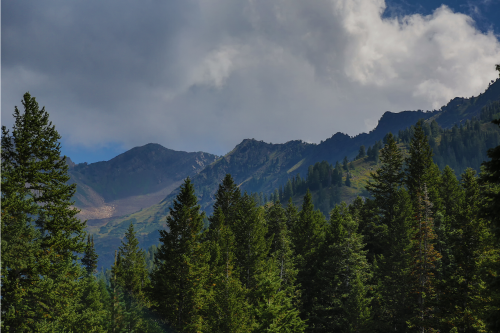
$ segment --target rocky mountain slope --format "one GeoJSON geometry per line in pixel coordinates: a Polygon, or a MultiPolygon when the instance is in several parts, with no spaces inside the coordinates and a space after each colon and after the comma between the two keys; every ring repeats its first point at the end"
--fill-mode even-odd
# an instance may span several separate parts
{"type": "MultiPolygon", "coordinates": [[[[396,134],[414,124],[420,119],[435,120],[442,128],[447,128],[478,115],[483,107],[494,101],[500,101],[500,80],[496,80],[484,93],[472,98],[456,98],[438,111],[405,111],[397,113],[387,112],[382,116],[376,128],[369,133],[363,133],[353,137],[339,132],[319,144],[311,144],[298,140],[280,144],[272,144],[252,139],[244,140],[225,156],[216,158],[212,155],[201,163],[195,162],[200,168],[191,176],[202,207],[207,213],[211,213],[211,208],[218,185],[225,174],[230,173],[243,191],[269,193],[299,172],[305,178],[308,167],[323,160],[333,164],[346,156],[350,159],[357,155],[360,145],[368,147],[380,140],[389,132],[396,134]]],[[[88,230],[97,236],[96,246],[101,256],[101,264],[111,264],[112,254],[130,223],[135,223],[142,246],[148,246],[158,242],[158,229],[163,228],[168,210],[177,192],[176,188],[188,174],[171,172],[166,176],[153,166],[137,166],[133,162],[127,168],[121,167],[120,163],[128,160],[125,156],[113,162],[114,168],[107,168],[96,165],[94,170],[84,172],[75,165],[75,180],[80,184],[80,179],[85,179],[84,184],[89,186],[109,205],[116,205],[116,200],[125,200],[124,196],[128,193],[129,208],[142,197],[150,196],[139,209],[133,210],[110,208],[115,210],[104,218],[89,220],[88,230]],[[99,175],[98,166],[105,170],[115,169],[114,178],[109,178],[99,175]],[[134,180],[129,180],[126,171],[136,175],[134,180]],[[160,187],[159,179],[163,184],[168,183],[170,187],[160,187]],[[145,179],[149,173],[140,168],[147,168],[152,175],[145,179]],[[119,216],[118,212],[127,212],[119,216]]],[[[192,159],[190,163],[180,164],[188,169],[195,168],[192,159]]],[[[83,199],[93,198],[91,191],[87,191],[83,199]]],[[[360,173],[361,178],[366,178],[367,171],[360,173]]],[[[151,152],[147,154],[154,161],[151,152]]],[[[357,189],[362,185],[353,185],[357,189]]]]}
{"type": "Polygon", "coordinates": [[[143,146],[134,148],[108,161],[89,164],[83,163],[76,165],[69,160],[71,181],[78,184],[75,198],[75,206],[81,210],[79,217],[83,219],[100,219],[121,216],[132,213],[155,204],[160,201],[180,184],[185,177],[191,177],[216,160],[217,156],[202,152],[194,152],[190,153],[168,149],[158,144],[148,144],[143,146]]]}

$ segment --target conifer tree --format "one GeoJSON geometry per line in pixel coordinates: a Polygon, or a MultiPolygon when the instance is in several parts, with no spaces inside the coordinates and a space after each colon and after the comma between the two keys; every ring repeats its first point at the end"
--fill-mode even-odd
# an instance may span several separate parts
{"type": "Polygon", "coordinates": [[[349,187],[351,186],[350,174],[349,171],[346,175],[346,179],[345,184],[348,188],[349,187]]]}
{"type": "Polygon", "coordinates": [[[257,284],[254,294],[257,301],[255,307],[256,319],[255,332],[303,332],[306,326],[305,321],[300,318],[299,312],[294,303],[295,297],[295,289],[291,284],[286,285],[280,275],[281,271],[279,267],[280,261],[276,258],[271,258],[264,263],[262,268],[257,275],[257,284]]]}
{"type": "Polygon", "coordinates": [[[486,281],[485,268],[490,266],[495,257],[495,252],[493,248],[493,240],[485,220],[479,217],[479,211],[481,202],[479,186],[473,169],[469,168],[462,176],[461,182],[465,193],[457,218],[452,220],[452,232],[450,236],[454,265],[454,269],[446,284],[446,289],[442,296],[441,306],[443,326],[443,330],[449,330],[455,327],[458,332],[478,332],[486,330],[484,319],[490,293],[487,287],[486,281]]]}
{"type": "Polygon", "coordinates": [[[139,248],[139,242],[136,237],[133,224],[131,223],[127,230],[118,251],[118,255],[120,259],[116,278],[118,283],[127,294],[139,300],[144,300],[144,291],[147,287],[149,283],[148,272],[146,267],[144,250],[139,248]]]}
{"type": "Polygon", "coordinates": [[[392,224],[395,220],[395,211],[398,199],[399,201],[398,191],[402,187],[404,174],[402,169],[403,159],[401,152],[397,145],[393,136],[389,133],[386,137],[386,143],[380,154],[381,167],[371,174],[372,180],[366,184],[366,188],[373,197],[373,205],[369,200],[366,206],[374,208],[370,218],[364,219],[360,232],[365,233],[366,240],[369,244],[370,256],[383,254],[388,247],[388,243],[392,241],[388,236],[388,229],[393,228],[392,224]]]}
{"type": "Polygon", "coordinates": [[[441,257],[440,253],[434,248],[435,240],[434,226],[432,210],[432,204],[429,199],[425,183],[422,191],[416,193],[417,203],[415,210],[415,217],[413,223],[414,234],[413,235],[412,246],[410,250],[411,260],[412,293],[415,298],[415,304],[413,316],[409,319],[410,327],[415,328],[422,332],[431,332],[436,330],[439,325],[436,316],[436,271],[438,263],[441,257]]]}
{"type": "Polygon", "coordinates": [[[202,314],[206,305],[206,298],[205,294],[208,270],[208,264],[207,249],[202,243],[203,216],[200,211],[194,191],[194,187],[188,177],[181,187],[180,192],[174,201],[167,219],[168,230],[160,230],[160,240],[161,244],[155,258],[156,267],[151,276],[151,289],[149,296],[154,303],[153,307],[161,317],[177,330],[184,332],[195,332],[203,330],[205,325],[202,314]]]}
{"type": "Polygon", "coordinates": [[[210,241],[211,251],[214,255],[210,263],[210,275],[209,280],[210,296],[206,310],[207,324],[207,332],[221,333],[248,332],[254,327],[254,322],[250,305],[247,301],[247,291],[242,285],[239,278],[238,272],[235,267],[236,259],[234,253],[236,244],[234,236],[231,230],[225,222],[225,218],[220,205],[210,220],[213,224],[218,226],[217,232],[217,236],[210,241]]]}
{"type": "Polygon", "coordinates": [[[77,210],[72,208],[72,197],[76,190],[76,184],[68,185],[69,177],[65,157],[61,157],[59,140],[60,136],[49,120],[49,115],[44,108],[40,109],[34,97],[27,93],[23,97],[24,113],[15,108],[14,113],[15,120],[11,134],[3,125],[1,143],[2,205],[1,209],[2,259],[2,330],[13,332],[49,329],[72,328],[78,321],[77,305],[81,291],[78,281],[84,274],[78,263],[78,255],[84,251],[85,223],[76,218],[77,210]]]}
{"type": "Polygon", "coordinates": [[[287,225],[287,216],[286,211],[279,202],[275,202],[275,204],[267,207],[265,216],[268,227],[268,232],[267,239],[271,240],[270,254],[277,262],[277,269],[279,272],[279,277],[283,286],[293,286],[295,282],[297,271],[295,268],[294,259],[290,234],[287,225]]]}
{"type": "Polygon", "coordinates": [[[374,325],[379,332],[386,332],[390,331],[403,332],[407,331],[407,322],[411,317],[414,306],[414,301],[411,297],[412,283],[410,272],[411,266],[411,259],[410,255],[411,251],[413,235],[413,212],[409,195],[405,189],[397,189],[393,194],[393,201],[391,209],[391,218],[388,222],[390,226],[387,231],[387,239],[384,243],[386,244],[382,255],[378,256],[374,266],[374,273],[377,281],[376,296],[373,303],[374,315],[374,325]]]}
{"type": "Polygon", "coordinates": [[[315,332],[363,332],[369,327],[370,313],[370,298],[368,294],[370,274],[369,267],[363,248],[362,236],[357,233],[357,223],[351,216],[345,203],[333,209],[330,215],[330,222],[325,241],[319,255],[321,259],[317,276],[314,282],[317,284],[315,296],[316,300],[309,323],[309,330],[315,332]]]}
{"type": "MultiPolygon", "coordinates": [[[[215,195],[215,202],[213,206],[214,213],[220,208],[220,213],[224,215],[224,219],[230,228],[236,221],[238,209],[241,197],[241,193],[230,174],[226,174],[215,195]]],[[[217,224],[219,220],[215,214],[209,218],[209,228],[207,238],[210,240],[217,240],[213,238],[218,232],[218,228],[217,224]]]]}
{"type": "Polygon", "coordinates": [[[418,192],[421,196],[425,185],[429,199],[432,204],[432,212],[434,214],[441,209],[441,202],[439,194],[440,180],[440,174],[437,166],[432,159],[433,153],[423,128],[423,121],[419,121],[416,126],[410,143],[409,155],[406,159],[405,182],[413,202],[415,208],[418,204],[418,192]]]}
{"type": "Polygon", "coordinates": [[[84,256],[81,261],[85,268],[89,276],[92,275],[97,272],[97,262],[98,256],[95,250],[93,236],[89,235],[88,236],[87,243],[85,249],[84,256]]]}
{"type": "Polygon", "coordinates": [[[298,220],[292,231],[292,238],[296,256],[296,260],[298,272],[297,277],[297,283],[301,289],[301,315],[302,319],[307,319],[312,310],[314,301],[314,295],[315,281],[317,277],[317,270],[318,258],[317,253],[321,246],[324,240],[325,234],[326,221],[324,216],[320,211],[314,210],[311,193],[307,191],[303,201],[302,210],[300,211],[298,220]]]}
{"type": "Polygon", "coordinates": [[[256,285],[256,275],[261,265],[267,257],[269,252],[270,244],[266,239],[267,229],[262,210],[257,206],[252,198],[245,192],[240,201],[236,219],[236,223],[232,223],[231,229],[235,237],[236,245],[235,252],[240,278],[243,286],[251,291],[256,285]]]}

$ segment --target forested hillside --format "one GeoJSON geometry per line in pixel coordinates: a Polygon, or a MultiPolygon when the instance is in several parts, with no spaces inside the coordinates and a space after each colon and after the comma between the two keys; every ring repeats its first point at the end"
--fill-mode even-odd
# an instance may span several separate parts
{"type": "MultiPolygon", "coordinates": [[[[457,176],[469,166],[479,171],[479,165],[486,157],[486,149],[496,146],[498,138],[498,128],[490,123],[488,119],[493,119],[500,100],[500,80],[496,80],[481,96],[463,100],[467,107],[457,106],[453,100],[440,111],[431,112],[411,111],[396,113],[386,112],[380,120],[378,126],[368,134],[364,133],[352,138],[344,134],[338,133],[318,145],[310,144],[299,141],[292,141],[285,144],[271,144],[251,139],[245,140],[224,156],[205,168],[198,174],[192,178],[197,196],[204,211],[211,213],[217,187],[220,181],[227,173],[231,174],[241,190],[254,194],[257,201],[265,196],[269,199],[271,195],[281,188],[284,193],[287,182],[297,178],[297,174],[311,189],[314,203],[326,216],[337,203],[344,201],[351,202],[359,195],[366,198],[365,183],[376,167],[378,150],[382,148],[384,137],[390,132],[397,136],[402,149],[406,149],[415,124],[420,119],[426,120],[423,126],[427,134],[432,133],[430,143],[435,152],[434,161],[442,168],[448,164],[454,166],[457,176]],[[449,112],[463,116],[456,127],[460,129],[460,136],[453,134],[457,129],[440,127],[440,118],[446,119],[449,112]],[[338,161],[342,168],[342,187],[327,182],[338,161]],[[322,178],[321,192],[316,180],[307,178],[311,170],[317,163],[321,163],[322,178]],[[497,98],[497,102],[492,102],[482,109],[484,113],[476,113],[476,106],[491,102],[492,98],[497,98]],[[345,170],[343,166],[345,158],[354,169],[345,170]],[[473,124],[480,123],[479,132],[476,125],[472,126],[473,120],[468,118],[473,113],[476,117],[473,124]],[[361,146],[365,147],[365,159],[359,158],[361,146]],[[462,155],[462,145],[468,149],[465,161],[462,155]],[[452,155],[460,157],[461,166],[453,161],[452,155]],[[345,186],[347,174],[349,175],[351,186],[345,186]],[[444,139],[441,145],[442,134],[444,139]]],[[[155,244],[158,237],[158,229],[165,228],[165,219],[177,191],[174,191],[161,202],[125,216],[105,219],[89,220],[88,231],[96,235],[95,243],[103,265],[108,268],[113,260],[113,249],[118,246],[130,223],[135,223],[140,244],[145,248],[155,244]]],[[[293,192],[293,203],[300,204],[305,193],[305,187],[298,192],[293,192]]]]}
{"type": "MultiPolygon", "coordinates": [[[[361,332],[499,332],[500,322],[500,110],[498,101],[487,104],[471,119],[465,110],[462,121],[450,128],[440,128],[438,114],[418,121],[412,126],[386,134],[371,145],[359,145],[354,155],[346,155],[337,162],[326,161],[296,166],[287,154],[305,151],[311,146],[298,141],[278,146],[261,147],[262,154],[254,155],[253,145],[268,145],[254,140],[244,141],[238,149],[211,165],[217,178],[212,210],[205,213],[198,194],[196,180],[210,173],[205,170],[193,178],[186,178],[164,212],[167,201],[128,217],[102,226],[90,226],[89,230],[99,229],[99,234],[91,236],[76,215],[72,200],[76,193],[76,185],[70,183],[69,164],[60,154],[59,135],[44,108],[40,109],[35,99],[26,93],[23,100],[24,112],[14,109],[15,125],[11,132],[2,126],[2,254],[1,329],[10,332],[361,332]],[[228,172],[221,177],[218,163],[267,171],[270,154],[278,161],[274,166],[290,170],[276,189],[249,192],[228,172]],[[113,256],[111,269],[98,271],[98,264],[103,258],[95,248],[104,242],[113,256]],[[147,252],[141,249],[140,240],[155,244],[147,252]],[[301,176],[300,167],[307,170],[307,176],[301,176]]],[[[228,171],[246,172],[237,168],[228,171]]]]}

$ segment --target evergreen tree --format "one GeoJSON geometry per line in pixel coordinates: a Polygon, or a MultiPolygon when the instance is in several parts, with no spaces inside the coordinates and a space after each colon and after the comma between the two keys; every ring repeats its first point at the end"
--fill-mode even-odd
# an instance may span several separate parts
{"type": "Polygon", "coordinates": [[[374,264],[375,277],[378,285],[376,289],[376,296],[373,303],[375,327],[380,332],[396,331],[397,332],[408,332],[407,323],[413,313],[414,302],[411,296],[412,287],[410,271],[411,267],[411,259],[410,255],[411,251],[413,235],[413,223],[412,225],[413,213],[410,198],[406,190],[402,189],[396,189],[393,193],[390,220],[387,220],[389,227],[387,232],[383,254],[379,256],[374,264]]]}
{"type": "Polygon", "coordinates": [[[348,171],[349,170],[348,165],[349,162],[347,156],[345,156],[343,160],[343,164],[342,166],[345,171],[348,171]]]}
{"type": "Polygon", "coordinates": [[[214,257],[211,261],[210,266],[210,295],[206,312],[207,320],[207,332],[222,333],[245,332],[249,332],[254,325],[254,321],[251,315],[251,307],[247,301],[246,297],[248,292],[242,285],[239,278],[238,272],[235,268],[236,258],[234,253],[235,249],[235,238],[231,230],[225,222],[225,218],[220,205],[210,220],[213,224],[218,226],[217,235],[210,243],[214,257]]]}
{"type": "Polygon", "coordinates": [[[239,204],[236,220],[231,226],[232,231],[235,237],[236,244],[235,253],[241,281],[244,287],[252,291],[256,284],[256,274],[267,256],[268,256],[270,245],[266,240],[267,228],[261,209],[258,208],[252,198],[245,192],[239,204]]]}
{"type": "MultiPolygon", "coordinates": [[[[288,201],[285,211],[286,219],[286,224],[287,228],[290,233],[290,237],[294,237],[292,235],[292,231],[295,227],[297,223],[298,219],[298,212],[297,208],[293,203],[291,197],[288,201]]],[[[293,238],[292,240],[292,246],[293,244],[293,238]]]]}
{"type": "Polygon", "coordinates": [[[125,234],[124,240],[119,248],[118,255],[120,259],[116,278],[118,283],[128,295],[140,300],[144,300],[144,291],[147,287],[149,283],[148,274],[145,261],[145,254],[143,250],[139,248],[139,242],[136,237],[133,224],[131,223],[125,234]]]}
{"type": "Polygon", "coordinates": [[[370,299],[368,295],[370,274],[368,264],[363,249],[362,236],[357,233],[357,222],[353,219],[348,211],[347,207],[344,203],[332,210],[325,242],[319,252],[320,262],[317,277],[314,281],[316,285],[315,302],[309,324],[310,330],[316,332],[362,332],[369,328],[370,314],[370,299]]]}
{"type": "Polygon", "coordinates": [[[346,179],[345,184],[348,188],[349,187],[351,186],[350,174],[349,171],[346,175],[346,179]]]}
{"type": "Polygon", "coordinates": [[[380,155],[381,167],[371,174],[372,180],[367,183],[366,188],[373,197],[373,204],[369,201],[366,207],[373,207],[370,217],[364,220],[361,227],[361,231],[365,236],[368,243],[371,256],[383,254],[388,245],[392,241],[388,236],[388,229],[392,228],[392,224],[395,220],[395,211],[397,202],[400,198],[397,194],[403,183],[403,172],[402,168],[403,162],[403,157],[391,133],[386,136],[386,144],[382,150],[380,155]]]}
{"type": "Polygon", "coordinates": [[[78,255],[84,251],[85,223],[76,218],[77,210],[72,208],[72,197],[76,190],[76,184],[68,185],[69,177],[65,158],[60,155],[59,135],[44,108],[40,109],[34,97],[27,93],[23,97],[24,112],[22,114],[15,106],[12,134],[3,125],[1,143],[2,205],[1,209],[2,259],[2,319],[1,326],[3,330],[11,332],[34,331],[45,329],[73,329],[78,321],[77,303],[81,294],[81,288],[78,281],[85,274],[78,264],[78,255]]]}
{"type": "Polygon", "coordinates": [[[256,318],[256,327],[253,332],[303,332],[306,326],[305,321],[299,317],[299,312],[294,303],[294,288],[290,285],[284,285],[284,281],[280,276],[281,272],[279,259],[272,258],[265,262],[257,277],[257,285],[254,293],[257,300],[257,304],[255,308],[256,318]]]}
{"type": "Polygon", "coordinates": [[[441,308],[443,312],[443,330],[450,330],[455,327],[458,332],[480,332],[486,329],[483,319],[487,308],[490,292],[487,288],[485,271],[485,267],[491,267],[492,260],[495,259],[492,238],[485,220],[479,217],[480,201],[480,189],[473,169],[469,168],[462,176],[461,182],[465,192],[464,199],[460,206],[457,218],[453,220],[451,226],[453,231],[450,236],[452,253],[454,261],[453,272],[447,281],[445,291],[442,296],[441,308]]]}
{"type": "Polygon", "coordinates": [[[314,210],[311,193],[307,191],[303,201],[302,209],[299,214],[299,217],[296,224],[292,230],[292,238],[296,255],[296,260],[298,272],[297,277],[297,283],[300,287],[302,291],[301,298],[301,313],[302,319],[307,319],[313,308],[315,283],[317,272],[318,258],[317,253],[324,240],[326,223],[324,215],[319,211],[314,210]]]}
{"type": "Polygon", "coordinates": [[[88,275],[90,276],[97,272],[97,262],[98,256],[95,250],[93,238],[93,236],[88,235],[87,243],[85,249],[84,256],[81,261],[84,266],[86,270],[88,275]]]}
{"type": "Polygon", "coordinates": [[[267,239],[271,240],[270,254],[277,262],[277,267],[282,286],[293,286],[296,279],[297,270],[295,269],[294,258],[290,233],[287,226],[287,212],[278,201],[274,204],[266,208],[265,216],[268,227],[267,239]]]}
{"type": "Polygon", "coordinates": [[[409,155],[406,159],[406,168],[405,183],[408,189],[413,202],[414,207],[418,207],[418,195],[422,195],[424,186],[427,188],[429,199],[433,206],[432,210],[433,214],[440,210],[441,204],[439,195],[440,179],[440,174],[438,168],[432,159],[433,153],[429,145],[428,140],[423,128],[423,121],[419,121],[416,126],[410,144],[409,155]]]}
{"type": "Polygon", "coordinates": [[[366,152],[365,148],[366,149],[364,145],[362,145],[362,147],[361,145],[358,153],[357,158],[358,159],[360,159],[365,157],[366,156],[366,152]]]}
{"type": "Polygon", "coordinates": [[[155,260],[156,267],[151,276],[151,290],[149,295],[154,304],[153,308],[171,325],[176,329],[183,332],[194,332],[201,331],[205,325],[202,314],[206,305],[206,297],[205,293],[207,280],[208,266],[207,249],[202,243],[203,215],[200,210],[194,191],[194,187],[189,178],[187,178],[181,188],[180,192],[174,201],[167,219],[168,230],[160,230],[160,239],[161,245],[158,250],[155,260]]]}
{"type": "MultiPolygon", "coordinates": [[[[220,208],[223,215],[224,215],[226,222],[230,224],[236,221],[237,208],[240,202],[241,193],[230,174],[226,174],[226,175],[222,183],[220,184],[215,196],[215,202],[213,206],[214,213],[220,208]]],[[[212,231],[217,229],[216,223],[219,219],[211,220],[214,217],[209,218],[210,223],[209,232],[209,239],[212,231]]]]}
{"type": "Polygon", "coordinates": [[[416,193],[417,203],[415,210],[415,217],[413,223],[414,234],[413,235],[412,246],[410,250],[411,260],[412,293],[415,298],[415,304],[413,316],[409,319],[410,327],[415,328],[422,332],[428,332],[435,331],[438,326],[435,307],[436,303],[436,272],[438,263],[441,257],[440,253],[435,250],[434,245],[436,236],[434,232],[434,224],[432,210],[432,204],[429,199],[426,186],[424,183],[423,190],[416,193]]]}

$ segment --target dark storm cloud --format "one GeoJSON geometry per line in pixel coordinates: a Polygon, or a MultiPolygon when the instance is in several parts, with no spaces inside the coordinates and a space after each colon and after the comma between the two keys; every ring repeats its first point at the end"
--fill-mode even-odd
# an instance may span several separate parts
{"type": "Polygon", "coordinates": [[[23,93],[28,90],[46,107],[63,137],[75,145],[97,146],[112,142],[131,147],[154,141],[170,148],[193,151],[202,150],[220,154],[227,152],[242,139],[250,137],[273,142],[301,139],[317,142],[340,130],[352,135],[371,129],[385,110],[436,109],[454,96],[467,96],[481,92],[495,76],[492,65],[500,58],[500,45],[496,37],[476,30],[470,18],[442,7],[429,16],[414,15],[381,19],[385,3],[376,0],[252,1],[217,0],[149,1],[10,1],[2,4],[2,123],[7,125],[14,105],[18,105],[23,93]]]}

